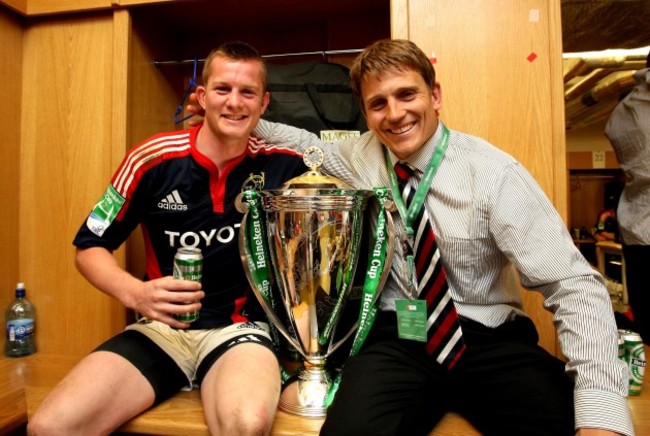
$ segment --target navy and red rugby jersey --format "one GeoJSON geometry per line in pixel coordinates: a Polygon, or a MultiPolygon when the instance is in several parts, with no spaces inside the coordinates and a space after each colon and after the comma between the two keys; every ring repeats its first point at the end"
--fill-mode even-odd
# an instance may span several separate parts
{"type": "Polygon", "coordinates": [[[100,246],[112,250],[116,250],[141,223],[146,251],[146,274],[149,279],[172,275],[173,257],[180,246],[191,246],[200,248],[204,257],[202,287],[206,295],[202,302],[199,319],[190,326],[194,329],[210,328],[248,320],[264,320],[263,312],[250,288],[242,267],[238,246],[238,235],[242,214],[235,209],[235,197],[245,189],[275,189],[281,187],[286,181],[307,171],[300,153],[286,148],[269,145],[259,138],[250,137],[246,153],[229,163],[221,175],[214,163],[196,149],[196,137],[201,127],[153,136],[129,151],[114,175],[106,191],[76,235],[73,244],[81,248],[100,246]]]}

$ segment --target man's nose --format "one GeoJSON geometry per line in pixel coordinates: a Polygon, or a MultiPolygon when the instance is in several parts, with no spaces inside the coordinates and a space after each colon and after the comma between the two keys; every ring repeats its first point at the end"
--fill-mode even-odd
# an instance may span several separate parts
{"type": "Polygon", "coordinates": [[[397,101],[393,100],[389,100],[387,103],[387,118],[390,120],[396,120],[402,117],[404,112],[401,106],[397,101]]]}
{"type": "Polygon", "coordinates": [[[228,99],[228,104],[231,106],[236,107],[240,105],[242,100],[242,96],[236,91],[232,91],[228,99]]]}

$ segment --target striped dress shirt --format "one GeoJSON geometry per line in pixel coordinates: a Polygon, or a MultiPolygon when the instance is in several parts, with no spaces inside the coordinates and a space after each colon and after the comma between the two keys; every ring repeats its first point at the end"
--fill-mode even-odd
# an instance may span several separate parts
{"type": "MultiPolygon", "coordinates": [[[[628,378],[627,366],[618,358],[618,337],[611,302],[601,276],[588,263],[574,245],[562,219],[537,183],[525,168],[512,157],[482,139],[451,130],[447,151],[429,189],[425,204],[431,219],[448,277],[450,291],[460,315],[491,327],[496,327],[518,315],[524,315],[519,282],[525,289],[543,294],[545,308],[552,313],[562,351],[567,358],[566,370],[575,380],[575,410],[576,428],[601,428],[627,435],[634,434],[627,400],[628,378]]],[[[324,143],[307,131],[262,120],[254,132],[270,143],[295,147],[303,151],[310,146],[319,146],[325,153],[323,171],[361,189],[389,185],[384,148],[371,132],[333,144],[324,143]]],[[[406,283],[408,269],[400,244],[396,245],[392,268],[381,297],[380,310],[395,310],[396,298],[413,298],[406,283]]],[[[442,130],[439,124],[434,136],[407,161],[421,175],[434,151],[442,130]]],[[[404,232],[399,215],[394,213],[396,238],[403,238],[404,232]]],[[[390,152],[391,165],[399,160],[390,152]]]]}

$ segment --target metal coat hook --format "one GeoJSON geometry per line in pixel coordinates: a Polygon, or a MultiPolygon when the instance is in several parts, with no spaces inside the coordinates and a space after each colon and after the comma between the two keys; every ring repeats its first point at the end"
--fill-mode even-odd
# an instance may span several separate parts
{"type": "Polygon", "coordinates": [[[181,123],[189,119],[195,115],[191,114],[181,118],[184,109],[185,103],[187,99],[191,93],[198,85],[196,81],[197,73],[198,58],[194,59],[193,75],[190,79],[188,86],[182,98],[180,103],[176,109],[174,116],[174,121],[176,124],[181,123]]]}

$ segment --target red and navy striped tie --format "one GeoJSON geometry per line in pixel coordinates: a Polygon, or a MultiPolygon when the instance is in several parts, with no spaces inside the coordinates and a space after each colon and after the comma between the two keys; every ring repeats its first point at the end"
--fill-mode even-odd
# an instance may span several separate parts
{"type": "MultiPolygon", "coordinates": [[[[426,351],[435,358],[437,362],[448,369],[453,368],[466,348],[463,340],[457,312],[449,291],[446,273],[424,203],[418,215],[412,224],[414,235],[414,247],[415,270],[418,283],[419,299],[426,300],[427,314],[427,338],[426,351]]],[[[407,165],[403,163],[396,163],[395,170],[407,210],[414,197],[417,188],[415,172],[407,165]]]]}

